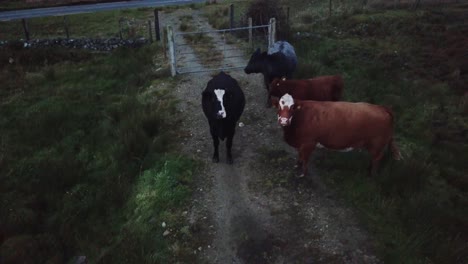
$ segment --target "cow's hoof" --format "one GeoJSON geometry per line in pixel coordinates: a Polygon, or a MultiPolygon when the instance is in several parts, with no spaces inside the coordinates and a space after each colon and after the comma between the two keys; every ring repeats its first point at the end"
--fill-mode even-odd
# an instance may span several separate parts
{"type": "Polygon", "coordinates": [[[233,164],[233,159],[228,157],[226,161],[228,165],[229,164],[233,164]]]}
{"type": "Polygon", "coordinates": [[[213,163],[218,163],[219,161],[219,157],[213,157],[212,159],[213,163]]]}

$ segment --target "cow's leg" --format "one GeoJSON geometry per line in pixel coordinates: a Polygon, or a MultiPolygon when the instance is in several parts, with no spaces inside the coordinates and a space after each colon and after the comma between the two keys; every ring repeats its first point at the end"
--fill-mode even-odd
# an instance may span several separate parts
{"type": "Polygon", "coordinates": [[[308,163],[310,155],[314,149],[315,148],[315,144],[311,144],[309,145],[301,146],[299,150],[300,159],[302,163],[302,174],[298,177],[303,177],[307,175],[308,171],[308,163]]]}
{"type": "Polygon", "coordinates": [[[265,87],[267,91],[267,96],[266,107],[269,108],[272,106],[270,93],[269,88],[269,86],[271,82],[270,78],[265,74],[264,75],[264,81],[265,87]]]}
{"type": "Polygon", "coordinates": [[[226,151],[227,161],[225,161],[229,164],[233,164],[232,151],[233,135],[229,135],[227,138],[226,143],[226,151]]]}
{"type": "Polygon", "coordinates": [[[213,141],[214,152],[213,156],[212,161],[216,163],[219,162],[219,153],[218,149],[219,145],[219,139],[215,132],[212,129],[210,130],[213,141]]]}
{"type": "Polygon", "coordinates": [[[378,167],[380,161],[384,155],[384,153],[383,149],[381,149],[379,150],[371,151],[371,160],[370,165],[368,169],[368,176],[370,177],[376,175],[378,167]]]}
{"type": "Polygon", "coordinates": [[[295,167],[297,167],[301,168],[302,166],[302,162],[300,152],[298,152],[298,156],[295,167]]]}

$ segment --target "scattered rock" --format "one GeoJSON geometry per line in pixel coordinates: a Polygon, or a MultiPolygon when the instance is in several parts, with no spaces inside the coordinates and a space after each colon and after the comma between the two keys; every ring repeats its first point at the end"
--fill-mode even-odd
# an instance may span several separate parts
{"type": "Polygon", "coordinates": [[[169,229],[168,231],[167,229],[165,232],[164,230],[163,236],[165,237],[169,235],[170,233],[169,229]]]}
{"type": "Polygon", "coordinates": [[[164,222],[163,221],[161,225],[164,229],[166,227],[166,223],[164,222]]]}
{"type": "MultiPolygon", "coordinates": [[[[110,51],[119,47],[124,47],[122,46],[137,48],[149,43],[149,40],[144,38],[140,38],[136,40],[125,40],[117,38],[103,39],[79,38],[81,39],[67,39],[59,38],[57,39],[36,39],[28,41],[22,40],[24,48],[33,48],[56,47],[60,47],[76,49],[85,49],[97,51],[110,51]]],[[[0,46],[8,45],[9,41],[0,41],[0,46]]]]}

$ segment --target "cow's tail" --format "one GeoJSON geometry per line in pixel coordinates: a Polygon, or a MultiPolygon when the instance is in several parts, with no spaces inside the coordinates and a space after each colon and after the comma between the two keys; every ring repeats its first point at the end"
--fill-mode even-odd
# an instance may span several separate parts
{"type": "MultiPolygon", "coordinates": [[[[394,139],[393,135],[393,131],[392,130],[392,135],[389,142],[389,147],[392,154],[393,159],[398,160],[404,159],[402,158],[401,152],[394,139]]],[[[391,108],[387,107],[384,107],[385,111],[390,115],[392,124],[392,129],[395,121],[394,114],[391,108]]]]}

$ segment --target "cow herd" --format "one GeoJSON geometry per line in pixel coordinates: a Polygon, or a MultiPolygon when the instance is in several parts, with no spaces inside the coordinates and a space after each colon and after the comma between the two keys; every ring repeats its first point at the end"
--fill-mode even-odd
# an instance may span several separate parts
{"type": "MultiPolygon", "coordinates": [[[[292,75],[297,65],[297,58],[293,47],[287,41],[278,41],[266,52],[261,52],[258,48],[253,54],[244,70],[245,74],[256,73],[262,73],[267,91],[267,107],[274,105],[277,110],[278,124],[282,127],[284,140],[298,151],[298,164],[302,169],[301,177],[307,175],[309,157],[315,148],[324,148],[340,151],[349,151],[353,149],[362,149],[367,151],[371,157],[369,173],[374,175],[388,145],[394,159],[400,159],[401,155],[394,141],[394,115],[388,107],[361,102],[354,103],[342,101],[344,83],[341,76],[321,76],[309,79],[296,80],[292,79],[292,75]]],[[[219,139],[226,140],[227,163],[233,163],[231,149],[236,126],[245,106],[245,97],[237,81],[226,73],[220,72],[210,80],[202,94],[202,107],[209,124],[214,147],[213,162],[219,162],[219,155],[218,151],[219,139]]]]}

